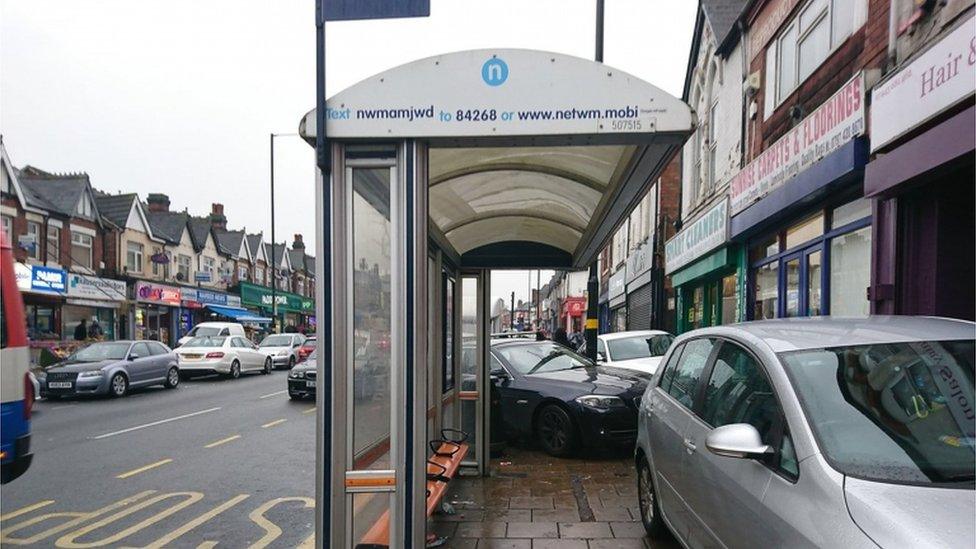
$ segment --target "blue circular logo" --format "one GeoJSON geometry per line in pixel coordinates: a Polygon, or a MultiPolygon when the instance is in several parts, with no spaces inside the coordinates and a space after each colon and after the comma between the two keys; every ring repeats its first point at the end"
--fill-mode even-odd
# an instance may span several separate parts
{"type": "Polygon", "coordinates": [[[509,73],[508,65],[500,58],[494,57],[484,63],[481,71],[484,82],[490,86],[498,86],[503,84],[507,80],[509,73]]]}

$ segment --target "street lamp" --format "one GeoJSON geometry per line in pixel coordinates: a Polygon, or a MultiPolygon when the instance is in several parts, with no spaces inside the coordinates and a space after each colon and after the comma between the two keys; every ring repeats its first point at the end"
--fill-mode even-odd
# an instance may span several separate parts
{"type": "MultiPolygon", "coordinates": [[[[299,136],[299,133],[270,133],[270,199],[271,221],[271,237],[272,243],[270,263],[272,267],[271,280],[272,284],[271,288],[272,306],[272,326],[277,333],[277,300],[276,296],[278,280],[277,275],[277,268],[274,254],[276,242],[275,229],[275,216],[274,169],[274,152],[275,138],[285,136],[299,136]]],[[[283,248],[283,256],[286,250],[283,248]]]]}

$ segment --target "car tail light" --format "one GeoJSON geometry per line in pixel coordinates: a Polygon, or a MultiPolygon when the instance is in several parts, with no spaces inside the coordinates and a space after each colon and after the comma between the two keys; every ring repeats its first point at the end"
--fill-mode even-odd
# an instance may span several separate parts
{"type": "Polygon", "coordinates": [[[225,353],[221,352],[210,352],[205,355],[205,357],[209,359],[214,358],[223,358],[225,353]]]}
{"type": "Polygon", "coordinates": [[[24,420],[30,420],[35,397],[33,384],[30,379],[29,374],[24,374],[24,389],[25,393],[24,398],[24,420]]]}

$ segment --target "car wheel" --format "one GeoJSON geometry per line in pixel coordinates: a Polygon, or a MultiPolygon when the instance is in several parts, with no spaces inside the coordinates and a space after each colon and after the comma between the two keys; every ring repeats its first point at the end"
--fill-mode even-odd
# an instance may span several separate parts
{"type": "Polygon", "coordinates": [[[295,400],[299,400],[302,398],[300,394],[291,392],[289,392],[289,395],[290,399],[295,400]]]}
{"type": "Polygon", "coordinates": [[[545,451],[549,454],[556,457],[564,457],[570,455],[575,449],[577,442],[577,437],[575,427],[569,415],[562,407],[553,404],[547,406],[540,411],[536,421],[536,432],[545,451]]]}
{"type": "Polygon", "coordinates": [[[229,376],[232,379],[238,379],[241,374],[241,368],[240,363],[236,360],[234,360],[231,365],[229,376]]]}
{"type": "Polygon", "coordinates": [[[655,492],[651,471],[646,459],[641,456],[638,466],[637,476],[639,505],[642,523],[647,534],[652,538],[659,538],[665,535],[667,531],[667,527],[661,516],[655,492]]]}
{"type": "Polygon", "coordinates": [[[113,397],[122,397],[126,395],[128,387],[128,382],[126,376],[121,373],[115,373],[110,380],[110,395],[113,397]]]}
{"type": "Polygon", "coordinates": [[[264,365],[263,374],[267,375],[271,373],[273,368],[273,362],[272,360],[269,356],[265,361],[264,365]]]}
{"type": "Polygon", "coordinates": [[[288,366],[288,370],[290,370],[295,367],[296,361],[295,356],[291,356],[289,359],[288,366]]]}
{"type": "Polygon", "coordinates": [[[165,385],[166,388],[171,389],[176,388],[179,384],[181,377],[179,371],[177,367],[171,367],[167,374],[165,385]]]}

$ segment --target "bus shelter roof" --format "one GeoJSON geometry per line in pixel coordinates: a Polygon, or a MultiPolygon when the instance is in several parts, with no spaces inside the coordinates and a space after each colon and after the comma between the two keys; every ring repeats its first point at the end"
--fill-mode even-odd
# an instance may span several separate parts
{"type": "MultiPolygon", "coordinates": [[[[378,143],[406,139],[422,140],[430,146],[428,171],[430,223],[435,234],[460,257],[462,266],[493,268],[583,268],[591,262],[695,129],[694,114],[686,104],[647,82],[603,64],[579,58],[542,51],[503,49],[462,51],[418,60],[374,75],[327,99],[326,136],[349,143],[378,143]]],[[[314,144],[317,114],[313,109],[300,122],[300,134],[314,144]]]]}

